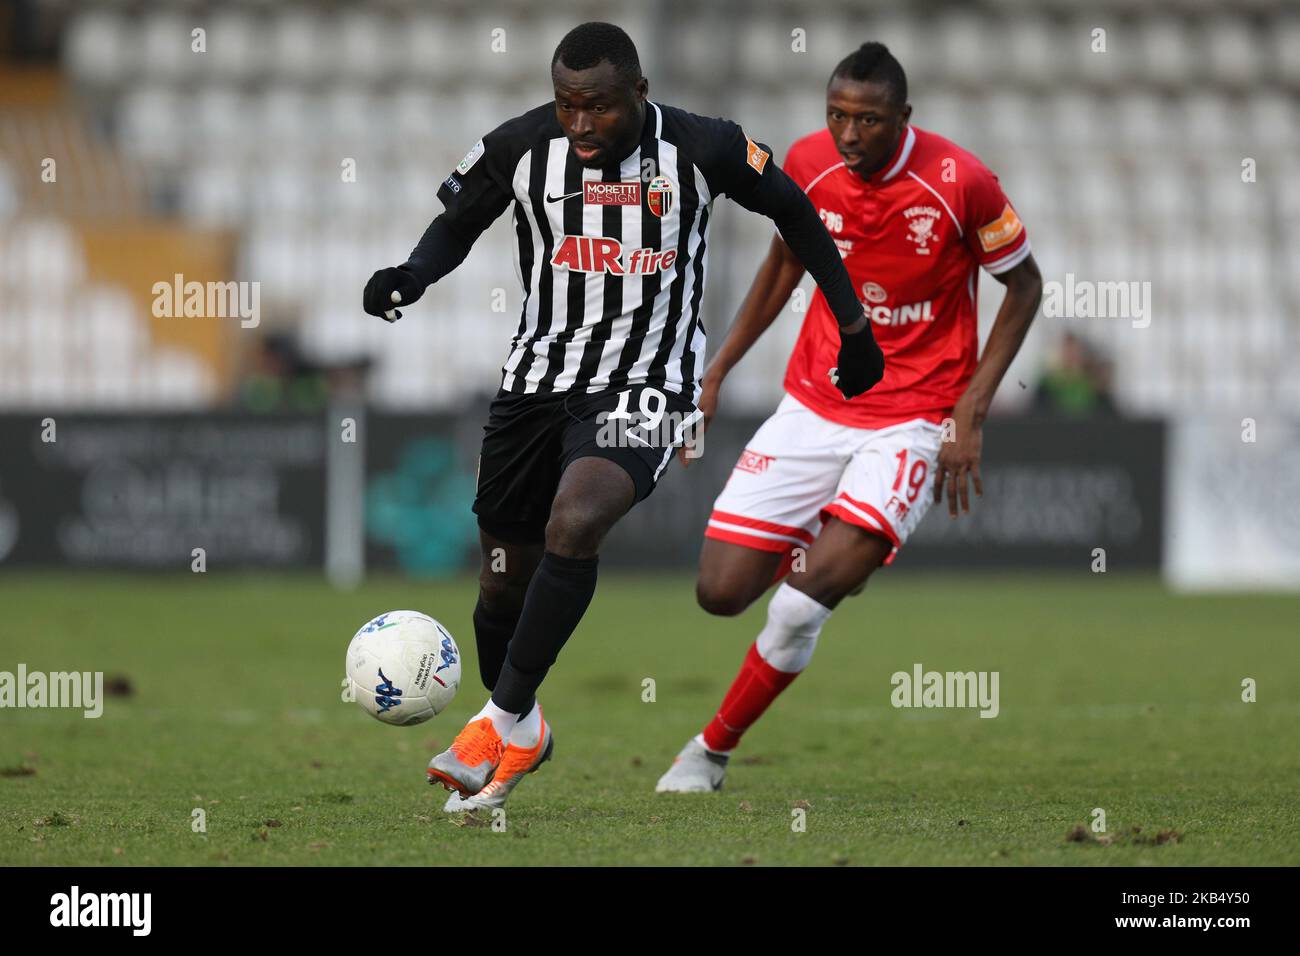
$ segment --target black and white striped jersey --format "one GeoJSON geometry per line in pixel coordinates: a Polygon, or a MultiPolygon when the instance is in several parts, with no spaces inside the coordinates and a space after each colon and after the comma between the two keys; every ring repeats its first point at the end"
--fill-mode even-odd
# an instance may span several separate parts
{"type": "Polygon", "coordinates": [[[587,169],[575,159],[550,102],[504,123],[478,141],[438,190],[446,211],[438,218],[468,247],[511,205],[516,271],[524,293],[522,312],[503,370],[502,389],[512,393],[597,391],[645,382],[696,400],[706,352],[700,310],[707,269],[707,246],[713,201],[724,194],[744,207],[774,218],[792,248],[822,285],[836,286],[841,276],[848,296],[827,297],[846,314],[859,304],[832,242],[802,191],[779,167],[767,146],[749,139],[738,124],[647,101],[640,145],[618,165],[587,169]]]}

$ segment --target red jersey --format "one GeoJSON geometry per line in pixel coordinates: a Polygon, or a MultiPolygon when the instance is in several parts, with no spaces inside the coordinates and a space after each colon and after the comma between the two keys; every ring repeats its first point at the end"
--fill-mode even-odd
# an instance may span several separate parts
{"type": "Polygon", "coordinates": [[[846,401],[826,373],[838,362],[839,328],[820,290],[816,292],[787,367],[783,388],[796,399],[829,420],[854,427],[879,428],[917,418],[941,423],[964,391],[976,366],[978,349],[976,295],[979,266],[995,275],[1013,268],[1030,254],[1026,231],[995,177],[975,156],[935,134],[908,125],[891,160],[868,180],[846,169],[827,128],[804,137],[792,145],[783,168],[803,188],[834,238],[866,310],[886,362],[884,379],[863,395],[846,401]]]}

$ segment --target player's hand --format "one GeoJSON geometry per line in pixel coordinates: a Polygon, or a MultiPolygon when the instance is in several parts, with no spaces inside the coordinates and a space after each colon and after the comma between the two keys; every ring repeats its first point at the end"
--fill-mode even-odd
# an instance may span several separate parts
{"type": "Polygon", "coordinates": [[[938,456],[933,492],[935,504],[940,502],[946,484],[948,495],[948,510],[952,518],[957,518],[959,501],[962,513],[969,513],[970,503],[967,477],[972,479],[976,495],[982,497],[982,485],[979,468],[982,449],[982,425],[977,416],[973,403],[963,397],[954,408],[952,417],[953,421],[952,441],[945,441],[938,456]]]}
{"type": "Polygon", "coordinates": [[[840,330],[840,348],[838,356],[838,365],[828,371],[831,381],[840,391],[846,400],[865,393],[882,379],[884,372],[884,356],[874,338],[868,321],[859,331],[851,333],[840,330]]]}
{"type": "Polygon", "coordinates": [[[397,304],[408,305],[418,300],[424,292],[424,284],[410,271],[402,266],[376,270],[366,285],[363,296],[363,307],[365,312],[393,322],[401,318],[401,312],[393,307],[397,304]]]}
{"type": "MultiPolygon", "coordinates": [[[[707,429],[716,411],[723,376],[706,370],[701,382],[701,395],[698,406],[703,414],[702,420],[696,427],[698,436],[702,436],[707,429]]],[[[701,450],[698,437],[694,447],[681,446],[678,450],[678,457],[683,467],[689,467],[691,461],[701,456],[697,453],[688,455],[688,451],[697,452],[701,450]]]]}

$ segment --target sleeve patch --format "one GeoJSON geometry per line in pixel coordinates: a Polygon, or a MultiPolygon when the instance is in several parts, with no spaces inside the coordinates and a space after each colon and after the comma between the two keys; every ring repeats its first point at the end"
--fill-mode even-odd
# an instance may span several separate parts
{"type": "Polygon", "coordinates": [[[460,163],[456,166],[456,172],[463,176],[469,172],[472,167],[485,152],[485,147],[481,138],[475,144],[460,163]]]}
{"type": "Polygon", "coordinates": [[[1006,246],[1018,238],[1023,230],[1023,226],[1017,215],[1008,203],[999,217],[978,230],[979,241],[984,252],[989,253],[1006,246]]]}
{"type": "Polygon", "coordinates": [[[769,158],[769,153],[760,147],[747,137],[747,163],[761,175],[769,158]]]}

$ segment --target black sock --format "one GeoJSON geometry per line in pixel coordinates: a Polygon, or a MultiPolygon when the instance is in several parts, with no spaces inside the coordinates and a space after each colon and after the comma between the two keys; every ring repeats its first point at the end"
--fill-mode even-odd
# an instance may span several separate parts
{"type": "Polygon", "coordinates": [[[516,628],[523,606],[500,609],[487,607],[481,593],[473,613],[473,622],[478,652],[478,661],[481,678],[485,687],[490,691],[494,689],[507,654],[507,648],[516,628]]]}
{"type": "Polygon", "coordinates": [[[589,606],[596,584],[598,558],[568,558],[546,551],[526,592],[523,609],[492,695],[493,703],[508,712],[525,715],[532,709],[537,689],[589,606]]]}

